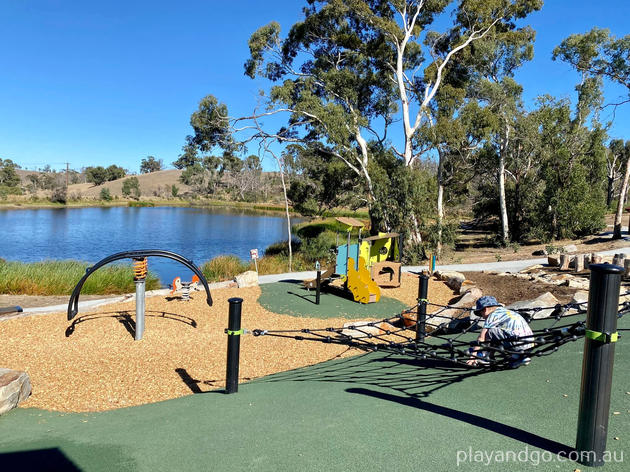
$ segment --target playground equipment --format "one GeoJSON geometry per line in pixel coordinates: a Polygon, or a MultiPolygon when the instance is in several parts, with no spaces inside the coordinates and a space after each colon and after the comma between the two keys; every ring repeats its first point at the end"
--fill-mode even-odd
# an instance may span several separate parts
{"type": "Polygon", "coordinates": [[[171,294],[175,294],[177,291],[181,291],[183,301],[190,301],[190,290],[200,290],[198,287],[199,281],[199,277],[194,274],[190,282],[182,282],[181,277],[177,277],[173,280],[171,294]]]}
{"type": "MultiPolygon", "coordinates": [[[[254,329],[250,332],[256,337],[267,336],[348,346],[370,351],[377,351],[412,357],[422,361],[432,361],[433,366],[438,368],[442,364],[459,365],[464,369],[475,368],[491,370],[517,367],[522,359],[546,356],[554,353],[564,344],[584,339],[576,447],[567,457],[588,466],[601,466],[605,464],[607,453],[606,446],[610,411],[615,345],[621,338],[617,325],[618,319],[630,313],[630,302],[620,302],[620,291],[624,268],[609,264],[592,264],[588,301],[555,306],[530,308],[525,316],[529,323],[540,322],[547,324],[526,335],[510,338],[511,346],[506,346],[502,340],[478,341],[472,332],[481,329],[481,319],[475,319],[466,327],[451,333],[439,331],[445,325],[440,313],[446,309],[471,310],[463,307],[433,304],[428,301],[428,275],[419,276],[418,303],[397,315],[380,321],[359,322],[338,327],[326,327],[273,330],[254,329]],[[474,367],[468,365],[473,347],[485,351],[484,362],[474,367]],[[548,318],[537,319],[533,316],[539,311],[553,310],[548,318]],[[415,312],[417,317],[411,325],[405,323],[405,316],[415,312]],[[566,319],[585,316],[587,318],[565,323],[566,319]],[[426,314],[427,305],[436,308],[435,312],[426,314]]],[[[247,332],[240,325],[242,299],[231,299],[228,335],[228,384],[232,382],[226,393],[236,393],[238,384],[238,366],[230,365],[238,362],[239,345],[230,339],[247,332]],[[233,314],[232,304],[238,304],[238,319],[233,314]]]]}
{"type": "Polygon", "coordinates": [[[134,281],[136,285],[136,322],[135,339],[138,340],[142,339],[144,328],[145,306],[145,284],[147,272],[147,257],[159,257],[171,259],[179,262],[194,272],[198,281],[202,283],[206,292],[208,306],[212,306],[212,299],[207,281],[199,269],[192,260],[187,259],[180,255],[172,252],[153,249],[148,250],[138,250],[121,252],[108,256],[87,269],[85,274],[77,284],[74,289],[68,303],[67,318],[70,322],[78,313],[78,303],[81,290],[88,277],[101,267],[118,260],[127,259],[132,259],[133,263],[134,281]]]}
{"type": "Polygon", "coordinates": [[[347,226],[347,243],[337,247],[336,272],[344,280],[346,289],[352,293],[354,300],[363,303],[371,303],[380,301],[380,287],[399,287],[401,276],[401,250],[400,235],[396,233],[380,233],[379,235],[362,238],[361,234],[364,226],[362,222],[353,218],[337,217],[337,221],[347,226]],[[355,228],[359,230],[356,244],[351,244],[352,233],[355,228]]]}

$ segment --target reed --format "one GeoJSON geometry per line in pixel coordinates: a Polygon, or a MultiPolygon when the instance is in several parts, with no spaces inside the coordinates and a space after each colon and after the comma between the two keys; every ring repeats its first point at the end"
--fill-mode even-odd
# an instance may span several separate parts
{"type": "MultiPolygon", "coordinates": [[[[0,262],[0,293],[18,295],[70,295],[75,286],[84,274],[90,264],[84,262],[69,260],[57,261],[52,260],[32,263],[12,262],[0,262]]],[[[135,291],[132,266],[128,264],[113,264],[99,269],[86,280],[81,293],[86,294],[114,294],[131,293],[135,291]]],[[[146,290],[160,289],[160,283],[157,276],[149,272],[146,281],[146,290]]]]}

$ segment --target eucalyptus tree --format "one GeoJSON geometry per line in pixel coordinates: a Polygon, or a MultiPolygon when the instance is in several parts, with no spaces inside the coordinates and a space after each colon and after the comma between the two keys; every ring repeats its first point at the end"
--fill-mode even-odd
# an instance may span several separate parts
{"type": "Polygon", "coordinates": [[[623,179],[620,187],[619,196],[614,222],[613,239],[621,239],[622,221],[622,216],[625,203],[627,197],[628,183],[630,176],[630,141],[628,141],[624,144],[623,140],[618,139],[610,141],[609,145],[610,154],[616,156],[624,168],[623,179]]]}
{"type": "MultiPolygon", "coordinates": [[[[275,84],[269,91],[266,113],[289,113],[288,125],[279,139],[288,141],[299,139],[339,159],[352,170],[365,188],[366,203],[370,210],[375,202],[370,149],[385,148],[399,158],[405,167],[411,168],[414,162],[426,155],[427,145],[419,139],[422,127],[431,126],[430,105],[456,57],[488,35],[495,35],[498,41],[516,28],[514,21],[542,7],[542,0],[461,0],[457,2],[446,0],[387,1],[383,0],[308,0],[304,20],[293,25],[285,38],[281,38],[279,25],[274,22],[259,29],[250,38],[251,57],[246,64],[246,73],[252,77],[265,77],[275,84]],[[445,19],[449,13],[453,18],[446,32],[441,34],[431,30],[439,20],[445,19]]],[[[412,241],[419,242],[418,213],[412,215],[412,241]]]]}
{"type": "Polygon", "coordinates": [[[584,76],[605,78],[628,89],[629,97],[621,103],[630,102],[630,34],[618,39],[610,34],[609,30],[595,27],[587,33],[570,35],[559,46],[554,49],[553,58],[561,60],[568,63],[584,76]]]}
{"type": "Polygon", "coordinates": [[[537,112],[540,120],[540,133],[541,143],[539,175],[546,185],[539,201],[538,224],[541,236],[549,238],[569,238],[579,235],[591,234],[602,228],[606,208],[605,203],[605,149],[606,131],[594,120],[588,127],[585,119],[598,101],[592,101],[596,95],[593,88],[588,90],[583,89],[574,111],[567,100],[557,100],[550,97],[543,97],[537,112]]]}

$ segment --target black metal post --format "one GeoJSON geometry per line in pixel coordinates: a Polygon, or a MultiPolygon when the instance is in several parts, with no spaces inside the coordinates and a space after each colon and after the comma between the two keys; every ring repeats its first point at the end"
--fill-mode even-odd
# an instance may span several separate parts
{"type": "Polygon", "coordinates": [[[226,394],[236,393],[238,389],[239,361],[240,345],[240,337],[242,333],[241,324],[241,313],[243,298],[229,298],[229,317],[228,328],[226,332],[228,336],[227,347],[226,382],[226,394]]]}
{"type": "Polygon", "coordinates": [[[580,463],[589,466],[602,466],[607,437],[615,345],[617,338],[617,325],[620,284],[625,269],[609,264],[593,264],[589,267],[591,272],[583,363],[576,446],[580,463]]]}
{"type": "Polygon", "coordinates": [[[428,285],[429,277],[424,274],[419,275],[418,298],[417,316],[416,331],[416,342],[423,342],[425,338],[426,316],[426,303],[428,295],[428,285]]]}
{"type": "Polygon", "coordinates": [[[317,270],[316,287],[316,304],[319,305],[320,303],[320,299],[321,279],[321,270],[317,270]]]}

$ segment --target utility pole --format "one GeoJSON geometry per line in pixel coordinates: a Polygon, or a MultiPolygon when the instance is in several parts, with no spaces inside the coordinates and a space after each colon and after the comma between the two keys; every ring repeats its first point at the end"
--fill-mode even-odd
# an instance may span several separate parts
{"type": "Polygon", "coordinates": [[[69,176],[69,164],[70,163],[66,162],[66,199],[68,194],[69,176]]]}

